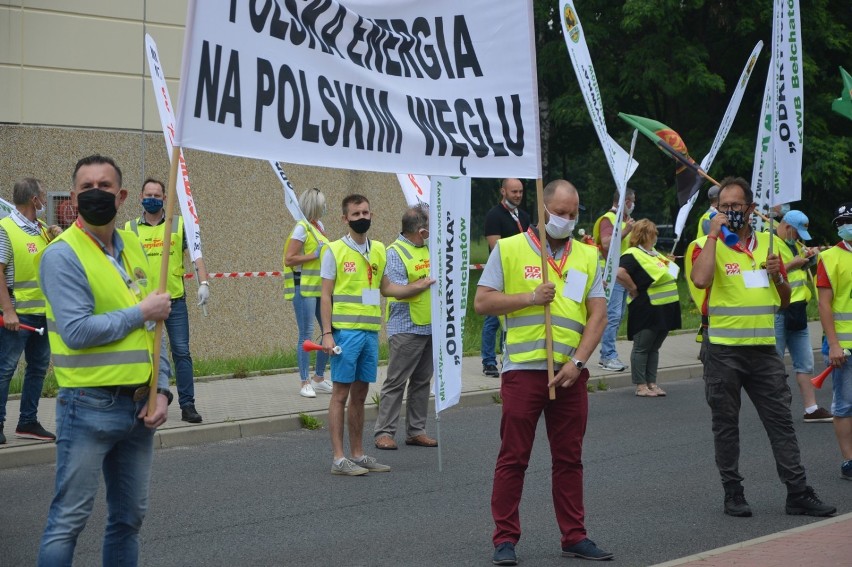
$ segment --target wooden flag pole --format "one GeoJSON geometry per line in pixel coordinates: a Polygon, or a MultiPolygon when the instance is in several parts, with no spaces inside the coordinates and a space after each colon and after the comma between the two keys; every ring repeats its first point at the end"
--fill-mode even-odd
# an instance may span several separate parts
{"type": "MultiPolygon", "coordinates": [[[[172,219],[174,207],[174,203],[177,198],[176,193],[176,181],[181,148],[177,146],[172,147],[171,164],[165,208],[163,247],[162,251],[158,292],[165,293],[168,281],[169,269],[168,263],[170,251],[172,219]]],[[[163,335],[164,321],[156,322],[153,350],[152,371],[149,386],[147,416],[151,416],[155,413],[159,367],[163,335]]]]}
{"type": "MultiPolygon", "coordinates": [[[[545,214],[543,192],[543,183],[541,178],[537,178],[536,184],[538,219],[538,231],[540,244],[542,283],[548,283],[548,259],[546,248],[545,214]]],[[[544,305],[545,329],[545,340],[548,378],[548,382],[552,381],[554,377],[553,346],[551,323],[551,312],[549,303],[544,305]]],[[[549,387],[549,399],[556,400],[556,395],[555,386],[549,387]]]]}

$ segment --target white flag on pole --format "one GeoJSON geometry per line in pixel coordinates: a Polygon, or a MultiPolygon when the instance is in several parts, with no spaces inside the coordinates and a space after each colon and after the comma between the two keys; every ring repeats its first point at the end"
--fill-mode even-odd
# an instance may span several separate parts
{"type": "MultiPolygon", "coordinates": [[[[167,155],[171,158],[174,145],[175,129],[175,117],[156,44],[150,34],[145,34],[147,58],[155,97],[157,103],[167,149],[167,155]]],[[[198,212],[191,193],[187,166],[181,149],[179,156],[178,185],[176,190],[183,220],[186,239],[190,257],[193,262],[202,257],[200,227],[198,212]]]]}
{"type": "Polygon", "coordinates": [[[422,204],[429,205],[430,189],[430,179],[428,175],[406,174],[396,174],[408,206],[413,207],[422,204]]]}
{"type": "Polygon", "coordinates": [[[431,286],[431,309],[433,333],[434,392],[436,413],[455,405],[460,400],[464,325],[469,279],[470,192],[470,177],[454,177],[432,176],[429,223],[429,238],[431,273],[436,282],[431,286]]]}

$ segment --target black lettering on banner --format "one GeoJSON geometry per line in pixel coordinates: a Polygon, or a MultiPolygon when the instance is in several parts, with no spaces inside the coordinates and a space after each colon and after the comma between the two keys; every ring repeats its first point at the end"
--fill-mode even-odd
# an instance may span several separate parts
{"type": "Polygon", "coordinates": [[[402,134],[401,129],[395,118],[391,112],[388,103],[388,95],[387,91],[380,91],[378,99],[378,103],[373,93],[373,89],[368,89],[368,98],[369,110],[376,118],[378,132],[377,137],[377,150],[389,153],[399,153],[400,151],[402,134]]]}
{"type": "MultiPolygon", "coordinates": [[[[257,33],[261,33],[265,27],[267,19],[274,3],[274,0],[264,0],[262,9],[258,12],[258,0],[251,0],[249,3],[249,19],[253,30],[257,33]]],[[[269,33],[274,37],[282,38],[287,36],[276,35],[275,26],[273,22],[269,33]]],[[[234,15],[236,0],[232,0],[231,9],[232,16],[234,15]]],[[[231,21],[235,21],[232,17],[231,21]]]]}
{"type": "Polygon", "coordinates": [[[392,76],[401,76],[402,67],[400,61],[393,59],[393,55],[396,45],[401,42],[401,38],[391,32],[390,23],[386,20],[375,20],[375,24],[384,30],[384,46],[386,62],[385,69],[385,73],[392,76]]]}
{"type": "Polygon", "coordinates": [[[435,35],[438,46],[447,74],[448,78],[452,79],[455,78],[449,58],[446,42],[444,35],[443,20],[442,16],[435,19],[435,35]]]}
{"type": "Polygon", "coordinates": [[[364,36],[366,51],[363,58],[365,68],[372,70],[381,70],[383,58],[382,56],[381,41],[385,33],[378,25],[373,25],[364,36]],[[370,65],[372,61],[373,66],[370,65]]]}
{"type": "Polygon", "coordinates": [[[302,21],[310,37],[309,47],[313,49],[316,43],[324,53],[332,53],[331,49],[325,44],[316,29],[316,24],[318,17],[328,10],[332,4],[332,0],[315,0],[305,7],[302,13],[302,21]]]}
{"type": "Polygon", "coordinates": [[[239,57],[238,52],[231,50],[225,75],[225,83],[222,94],[221,106],[218,106],[219,98],[219,87],[220,69],[222,62],[222,45],[216,45],[214,58],[211,65],[209,41],[205,40],[202,45],[202,50],[198,82],[196,92],[196,102],[194,112],[196,119],[201,117],[203,100],[206,95],[207,103],[207,119],[224,124],[227,114],[233,114],[235,127],[242,127],[241,114],[239,70],[239,57]],[[218,107],[218,115],[216,111],[218,107]]]}
{"type": "Polygon", "coordinates": [[[465,99],[457,99],[455,103],[455,109],[460,132],[477,157],[483,157],[487,155],[489,151],[478,124],[471,124],[469,128],[465,128],[465,116],[474,117],[475,115],[471,106],[465,99]]]}
{"type": "Polygon", "coordinates": [[[344,6],[338,5],[337,11],[329,22],[322,28],[321,33],[323,40],[330,50],[334,50],[340,58],[344,58],[343,54],[337,46],[337,37],[342,30],[344,21],[347,11],[344,6]]]}
{"type": "Polygon", "coordinates": [[[307,83],[304,71],[300,70],[299,73],[304,101],[303,106],[303,114],[302,137],[303,141],[317,143],[319,140],[319,126],[310,122],[310,112],[311,108],[309,92],[307,87],[307,83]]]}
{"type": "Polygon", "coordinates": [[[324,143],[328,146],[335,146],[339,137],[341,116],[337,108],[332,99],[334,98],[334,92],[327,78],[322,75],[318,77],[319,93],[324,107],[331,120],[322,120],[322,134],[324,143]]]}
{"type": "Polygon", "coordinates": [[[434,117],[434,112],[430,104],[426,101],[417,97],[413,97],[406,95],[407,105],[409,114],[415,124],[423,133],[426,146],[425,151],[425,155],[433,155],[436,143],[438,147],[437,155],[441,156],[445,155],[447,145],[438,126],[436,125],[434,117]]]}
{"type": "Polygon", "coordinates": [[[393,30],[400,39],[400,44],[398,50],[399,59],[402,67],[402,74],[406,77],[411,77],[413,72],[417,78],[423,78],[423,74],[420,67],[411,52],[416,45],[416,40],[409,32],[404,20],[394,19],[390,23],[393,30]]]}
{"type": "Polygon", "coordinates": [[[350,147],[350,139],[349,135],[352,128],[355,127],[355,140],[357,149],[363,149],[363,128],[358,115],[354,107],[352,95],[353,85],[348,83],[344,85],[344,89],[342,91],[339,81],[334,81],[335,90],[342,110],[344,119],[343,126],[343,147],[350,147]]]}
{"type": "Polygon", "coordinates": [[[522,156],[524,147],[524,134],[523,121],[521,115],[521,103],[519,95],[512,94],[513,116],[517,133],[517,138],[513,141],[510,136],[510,125],[506,115],[504,97],[496,97],[498,115],[502,125],[503,137],[509,150],[517,156],[522,156]]]}
{"type": "Polygon", "coordinates": [[[359,14],[357,21],[351,30],[353,35],[352,39],[347,47],[347,55],[352,62],[359,66],[364,66],[361,55],[354,50],[357,44],[363,41],[364,34],[367,30],[364,26],[364,19],[359,14]]]}
{"type": "Polygon", "coordinates": [[[428,22],[424,17],[417,17],[414,21],[412,27],[412,34],[417,38],[416,43],[419,48],[415,50],[419,62],[429,78],[437,80],[441,75],[440,63],[436,55],[434,46],[425,43],[425,39],[431,35],[428,22]],[[424,59],[424,55],[429,61],[424,59]]]}
{"type": "Polygon", "coordinates": [[[254,131],[258,132],[262,132],[263,107],[271,106],[275,99],[275,76],[272,64],[267,60],[258,57],[257,64],[257,77],[256,88],[257,94],[256,98],[254,131]]]}
{"type": "Polygon", "coordinates": [[[454,355],[457,350],[457,345],[455,340],[451,340],[457,336],[455,325],[455,302],[454,298],[452,274],[454,258],[453,256],[454,248],[454,220],[449,211],[447,211],[446,238],[444,270],[445,272],[445,320],[446,326],[445,330],[446,344],[446,352],[450,355],[454,355]]]}
{"type": "MultiPolygon", "coordinates": [[[[375,128],[373,119],[369,112],[364,112],[367,123],[366,150],[373,151],[373,141],[375,137],[375,128]]],[[[360,85],[356,85],[355,90],[362,109],[366,110],[368,108],[364,98],[364,88],[360,85]]],[[[372,91],[372,88],[366,88],[367,91],[372,91]]]]}
{"type": "Polygon", "coordinates": [[[455,63],[459,78],[465,78],[465,66],[472,69],[474,76],[479,77],[483,76],[480,64],[476,56],[469,30],[467,27],[465,18],[461,15],[456,15],[454,25],[454,38],[453,42],[455,53],[455,63]]]}
{"type": "Polygon", "coordinates": [[[279,70],[278,83],[278,120],[279,130],[284,138],[289,139],[294,136],[298,123],[300,107],[300,101],[298,88],[295,77],[291,68],[287,65],[282,65],[279,70]],[[285,117],[288,96],[285,94],[289,86],[290,98],[292,98],[291,111],[289,118],[285,117]]]}
{"type": "Polygon", "coordinates": [[[509,155],[504,144],[495,142],[492,136],[490,127],[482,100],[478,98],[475,101],[475,105],[478,113],[481,118],[483,127],[483,132],[489,145],[494,152],[495,157],[503,157],[509,155]]]}

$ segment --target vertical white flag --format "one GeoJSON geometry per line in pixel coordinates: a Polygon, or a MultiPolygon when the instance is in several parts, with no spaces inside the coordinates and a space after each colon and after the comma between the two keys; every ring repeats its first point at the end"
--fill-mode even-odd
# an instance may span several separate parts
{"type": "Polygon", "coordinates": [[[293,217],[298,222],[306,219],[300,208],[297,197],[291,182],[281,166],[277,161],[270,160],[269,162],[276,174],[283,187],[285,205],[293,217]]]}
{"type": "Polygon", "coordinates": [[[470,186],[470,177],[453,177],[433,176],[431,182],[429,225],[429,238],[431,274],[436,281],[431,288],[431,313],[432,317],[434,377],[433,385],[436,413],[455,405],[460,400],[464,325],[469,280],[470,186]]]}
{"type": "Polygon", "coordinates": [[[408,206],[413,207],[422,204],[429,205],[430,189],[430,179],[428,175],[410,174],[396,174],[408,206]]]}
{"type": "MultiPolygon", "coordinates": [[[[175,131],[175,117],[156,44],[150,35],[146,34],[146,50],[149,68],[166,144],[167,154],[171,160],[174,143],[175,131]]],[[[187,166],[181,149],[179,156],[179,162],[177,194],[183,220],[188,249],[193,262],[202,257],[200,229],[198,214],[191,193],[187,166]]]]}
{"type": "MultiPolygon", "coordinates": [[[[773,186],[777,185],[777,172],[773,171],[771,155],[772,147],[773,81],[775,65],[774,61],[770,61],[760,112],[756,139],[751,186],[757,211],[765,215],[769,214],[770,193],[773,186]]],[[[755,215],[756,230],[762,230],[763,221],[759,216],[755,215]]]]}

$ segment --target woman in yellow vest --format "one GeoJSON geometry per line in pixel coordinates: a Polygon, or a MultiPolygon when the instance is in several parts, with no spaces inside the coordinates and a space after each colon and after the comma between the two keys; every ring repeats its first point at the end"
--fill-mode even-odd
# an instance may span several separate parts
{"type": "Polygon", "coordinates": [[[636,386],[636,397],[662,397],[667,393],[656,384],[659,359],[659,350],[670,330],[681,328],[681,313],[677,283],[678,265],[654,249],[658,233],[655,223],[646,218],[636,222],[630,237],[630,245],[621,258],[616,280],[628,291],[628,339],[634,341],[631,356],[631,371],[632,381],[636,386]]]}
{"type": "Polygon", "coordinates": [[[323,377],[329,356],[322,350],[317,351],[314,376],[309,379],[310,353],[303,350],[302,346],[305,340],[313,340],[314,318],[318,322],[321,338],[323,331],[321,321],[319,298],[321,294],[320,259],[322,249],[328,242],[325,232],[325,227],[319,219],[326,212],[326,198],[318,188],[312,188],[303,192],[299,199],[299,206],[305,218],[297,223],[286,242],[284,250],[284,267],[285,299],[293,302],[298,330],[298,337],[296,349],[301,383],[300,395],[309,398],[316,398],[316,392],[331,393],[333,385],[323,377]]]}

